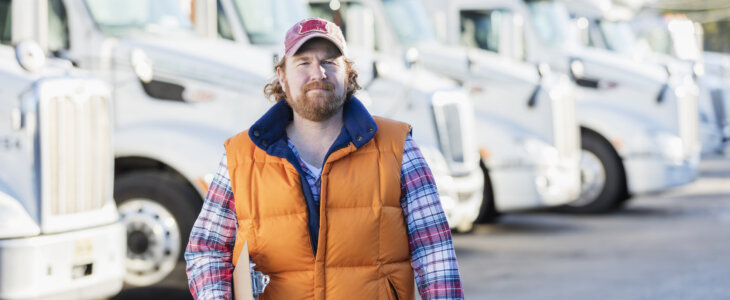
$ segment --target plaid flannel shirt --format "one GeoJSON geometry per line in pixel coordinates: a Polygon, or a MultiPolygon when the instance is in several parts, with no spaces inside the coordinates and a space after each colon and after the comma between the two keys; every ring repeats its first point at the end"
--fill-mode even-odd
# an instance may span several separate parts
{"type": "MultiPolygon", "coordinates": [[[[438,194],[432,174],[421,153],[409,134],[406,139],[401,168],[401,204],[407,226],[409,245],[416,283],[421,299],[463,299],[463,292],[449,226],[439,200],[438,194]]],[[[234,199],[227,167],[227,159],[224,153],[217,173],[213,180],[200,214],[193,227],[185,255],[190,291],[195,299],[232,299],[232,255],[237,227],[234,199]]],[[[313,195],[320,195],[319,174],[312,174],[307,167],[302,166],[313,195]]],[[[296,155],[296,150],[290,142],[289,146],[296,155]]]]}

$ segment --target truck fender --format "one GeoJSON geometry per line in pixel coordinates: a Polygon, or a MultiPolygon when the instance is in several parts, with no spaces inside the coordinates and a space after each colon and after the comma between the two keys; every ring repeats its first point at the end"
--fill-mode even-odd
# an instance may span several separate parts
{"type": "Polygon", "coordinates": [[[624,158],[636,153],[656,152],[656,149],[650,149],[652,146],[650,141],[652,141],[651,132],[661,130],[660,126],[641,117],[627,110],[598,103],[591,103],[587,101],[579,101],[577,104],[577,117],[581,128],[585,128],[595,132],[610,142],[616,152],[620,157],[624,158]]]}
{"type": "Polygon", "coordinates": [[[181,123],[161,124],[157,122],[153,124],[140,124],[135,126],[118,129],[115,133],[115,155],[117,159],[127,157],[142,157],[161,162],[180,173],[199,193],[202,200],[206,193],[211,175],[217,171],[219,161],[224,151],[223,142],[234,133],[218,129],[181,123]],[[205,185],[200,181],[204,179],[205,185]]]}

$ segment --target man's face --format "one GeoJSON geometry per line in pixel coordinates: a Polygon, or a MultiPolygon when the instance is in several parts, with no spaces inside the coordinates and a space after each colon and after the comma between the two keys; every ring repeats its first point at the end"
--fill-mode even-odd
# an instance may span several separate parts
{"type": "Polygon", "coordinates": [[[346,71],[345,62],[338,49],[330,42],[324,39],[316,38],[305,43],[295,55],[286,58],[284,70],[277,68],[277,75],[287,96],[287,102],[297,114],[311,121],[323,121],[331,117],[341,109],[346,98],[346,71]]]}

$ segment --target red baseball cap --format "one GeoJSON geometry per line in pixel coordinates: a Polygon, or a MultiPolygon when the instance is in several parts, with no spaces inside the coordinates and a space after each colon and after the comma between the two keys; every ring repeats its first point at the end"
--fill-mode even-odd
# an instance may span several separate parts
{"type": "Polygon", "coordinates": [[[305,19],[292,26],[287,32],[285,39],[285,56],[293,56],[303,44],[313,38],[324,38],[330,41],[339,49],[343,56],[347,57],[347,48],[345,40],[341,30],[336,24],[319,18],[308,18],[310,19],[305,19]]]}

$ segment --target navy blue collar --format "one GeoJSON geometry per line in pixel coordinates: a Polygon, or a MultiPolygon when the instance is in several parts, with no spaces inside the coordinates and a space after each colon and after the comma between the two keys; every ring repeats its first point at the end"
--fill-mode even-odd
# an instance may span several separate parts
{"type": "MultiPolygon", "coordinates": [[[[255,145],[265,151],[269,154],[285,158],[288,151],[288,147],[286,137],[286,127],[293,119],[293,113],[291,108],[284,100],[280,100],[272,107],[258,120],[249,128],[249,136],[255,145]]],[[[378,129],[377,125],[371,115],[363,105],[356,97],[352,96],[345,103],[343,109],[344,126],[340,137],[345,137],[349,145],[350,141],[356,148],[360,148],[373,138],[378,129]]]]}

